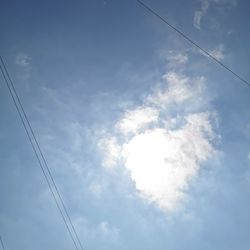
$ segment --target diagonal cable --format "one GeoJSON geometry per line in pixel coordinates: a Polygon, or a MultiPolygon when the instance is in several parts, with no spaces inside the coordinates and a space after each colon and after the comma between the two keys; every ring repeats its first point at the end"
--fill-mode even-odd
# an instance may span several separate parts
{"type": "Polygon", "coordinates": [[[2,238],[0,234],[0,239],[2,250],[5,250],[4,244],[2,238]]]}
{"type": "Polygon", "coordinates": [[[173,30],[177,33],[194,46],[196,47],[209,57],[212,60],[228,71],[232,74],[239,80],[250,87],[250,83],[241,76],[234,71],[222,62],[215,57],[213,55],[203,48],[197,43],[177,28],[167,21],[167,19],[158,14],[158,13],[151,8],[142,1],[140,0],[136,0],[137,2],[149,12],[158,18],[167,25],[173,30]]]}
{"type": "Polygon", "coordinates": [[[77,250],[79,249],[77,245],[76,239],[81,249],[83,250],[83,247],[78,235],[73,224],[64,202],[61,196],[59,191],[46,160],[39,144],[37,140],[33,130],[26,113],[21,102],[9,73],[6,67],[2,57],[0,55],[0,60],[2,64],[0,67],[6,84],[11,95],[12,99],[20,117],[25,130],[34,152],[39,164],[53,197],[57,207],[61,215],[65,225],[75,246],[77,250]],[[73,231],[73,235],[68,224],[67,219],[68,219],[70,225],[73,231]],[[62,208],[61,207],[57,199],[61,202],[62,208]],[[48,173],[49,179],[46,173],[46,169],[48,173]],[[43,160],[41,162],[40,156],[43,160]],[[45,169],[42,163],[44,163],[45,169]],[[64,213],[66,214],[66,219],[64,214],[64,213]],[[56,198],[56,194],[57,196],[59,198],[56,198]],[[52,185],[50,182],[51,179],[52,185]],[[54,186],[54,191],[53,189],[54,186]]]}

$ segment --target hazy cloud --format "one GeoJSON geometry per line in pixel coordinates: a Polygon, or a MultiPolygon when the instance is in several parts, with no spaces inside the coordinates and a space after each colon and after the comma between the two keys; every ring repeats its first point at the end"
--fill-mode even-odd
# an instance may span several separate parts
{"type": "Polygon", "coordinates": [[[16,55],[15,62],[18,66],[22,68],[22,78],[26,78],[24,79],[30,78],[31,70],[31,64],[32,58],[28,55],[27,54],[22,52],[23,53],[19,53],[16,55]]]}
{"type": "Polygon", "coordinates": [[[92,195],[98,197],[99,197],[102,192],[103,192],[103,188],[101,184],[97,182],[92,182],[89,186],[89,190],[92,195]]]}
{"type": "Polygon", "coordinates": [[[103,243],[107,241],[115,242],[119,239],[120,229],[111,224],[110,222],[106,220],[102,220],[96,223],[92,223],[87,219],[84,217],[79,217],[74,220],[74,224],[80,233],[86,240],[86,237],[89,241],[96,241],[97,239],[102,241],[103,243]]]}
{"type": "Polygon", "coordinates": [[[117,160],[118,160],[121,154],[121,147],[118,142],[116,138],[117,137],[107,136],[105,137],[104,137],[99,140],[98,147],[101,149],[105,152],[105,155],[103,161],[103,165],[107,168],[111,169],[117,164],[117,160]]]}
{"type": "Polygon", "coordinates": [[[26,67],[30,65],[31,63],[31,57],[24,53],[19,53],[18,55],[17,53],[16,59],[15,61],[17,65],[24,67],[26,67]]]}
{"type": "Polygon", "coordinates": [[[106,221],[102,221],[101,223],[100,221],[99,228],[100,232],[105,236],[107,236],[111,237],[115,239],[118,237],[119,233],[119,229],[115,227],[113,227],[106,221]]]}

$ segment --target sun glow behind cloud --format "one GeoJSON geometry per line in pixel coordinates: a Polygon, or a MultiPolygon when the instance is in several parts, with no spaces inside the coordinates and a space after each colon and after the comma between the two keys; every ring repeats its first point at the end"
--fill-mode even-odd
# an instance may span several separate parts
{"type": "Polygon", "coordinates": [[[144,99],[142,104],[131,109],[125,110],[123,115],[117,122],[111,130],[107,130],[104,136],[99,140],[99,145],[102,150],[104,155],[103,164],[107,169],[113,169],[117,166],[124,166],[135,185],[138,194],[148,201],[157,204],[160,208],[166,212],[172,212],[179,208],[186,199],[188,188],[192,179],[198,175],[203,164],[216,154],[216,150],[214,146],[216,139],[216,135],[214,131],[213,125],[217,115],[211,109],[206,97],[205,84],[205,77],[191,78],[186,75],[171,71],[162,76],[162,85],[154,89],[151,94],[147,95],[144,99]]]}

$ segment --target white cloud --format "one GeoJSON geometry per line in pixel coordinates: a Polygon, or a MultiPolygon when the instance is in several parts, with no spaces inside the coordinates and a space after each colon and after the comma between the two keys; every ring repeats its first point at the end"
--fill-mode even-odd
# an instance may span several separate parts
{"type": "Polygon", "coordinates": [[[118,143],[117,139],[114,137],[105,137],[100,139],[98,144],[99,148],[103,150],[105,153],[105,155],[103,161],[103,165],[108,168],[111,169],[116,165],[118,159],[119,159],[121,152],[121,147],[118,143]]]}
{"type": "Polygon", "coordinates": [[[171,67],[176,67],[186,63],[187,61],[188,63],[188,55],[186,53],[182,53],[170,50],[168,53],[167,57],[168,65],[166,66],[171,67]]]}
{"type": "Polygon", "coordinates": [[[153,94],[148,96],[147,100],[149,104],[153,104],[162,108],[166,108],[166,105],[176,104],[180,104],[188,100],[193,99],[195,96],[199,98],[199,93],[200,95],[203,90],[204,80],[204,78],[192,79],[191,83],[190,78],[185,75],[181,74],[178,74],[174,72],[169,72],[163,76],[163,80],[168,83],[167,88],[163,90],[161,89],[157,89],[153,94]],[[195,84],[195,89],[194,87],[195,84]]]}
{"type": "Polygon", "coordinates": [[[195,11],[194,16],[194,22],[193,24],[195,28],[200,29],[201,27],[201,21],[205,14],[206,14],[212,0],[202,0],[201,3],[201,9],[197,11],[195,11]]]}
{"type": "Polygon", "coordinates": [[[123,156],[125,160],[125,165],[131,173],[131,177],[135,183],[137,189],[144,196],[151,201],[156,201],[160,207],[166,210],[173,210],[184,197],[184,190],[187,188],[189,180],[196,175],[200,163],[208,159],[214,152],[214,150],[207,137],[211,132],[211,126],[208,119],[207,114],[200,113],[185,117],[186,123],[183,127],[173,130],[169,130],[162,128],[158,128],[146,131],[135,136],[127,143],[123,144],[123,156]]]}
{"type": "Polygon", "coordinates": [[[126,111],[125,115],[124,116],[117,124],[118,129],[122,131],[124,133],[135,133],[137,132],[148,124],[152,122],[156,122],[158,119],[159,114],[158,110],[155,109],[150,107],[139,107],[139,108],[132,110],[126,111]]]}
{"type": "Polygon", "coordinates": [[[194,16],[194,20],[193,24],[195,28],[200,29],[201,27],[201,22],[202,18],[204,15],[205,14],[201,11],[195,11],[194,16]]]}
{"type": "Polygon", "coordinates": [[[237,0],[201,0],[201,9],[194,12],[194,17],[193,26],[198,29],[201,29],[201,24],[202,20],[207,13],[211,5],[212,4],[213,4],[226,7],[235,7],[237,4],[237,0]]]}
{"type": "Polygon", "coordinates": [[[208,109],[209,105],[204,102],[206,93],[204,88],[205,82],[204,77],[195,78],[191,78],[186,75],[173,72],[169,72],[163,76],[164,86],[156,88],[153,93],[145,97],[142,105],[136,106],[132,109],[126,110],[121,118],[108,133],[99,141],[104,154],[104,165],[110,164],[114,167],[120,164],[127,169],[139,195],[148,201],[156,203],[163,211],[175,211],[185,200],[190,182],[194,177],[198,175],[200,169],[206,161],[215,155],[216,151],[214,147],[214,142],[216,137],[213,128],[214,113],[208,109]]]}
{"type": "Polygon", "coordinates": [[[225,56],[224,53],[224,45],[222,44],[221,43],[218,47],[213,50],[212,50],[208,52],[218,60],[223,60],[225,56]]]}

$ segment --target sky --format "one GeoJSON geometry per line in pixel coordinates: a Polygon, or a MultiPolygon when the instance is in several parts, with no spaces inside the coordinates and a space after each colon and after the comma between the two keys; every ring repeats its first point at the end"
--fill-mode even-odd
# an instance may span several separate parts
{"type": "MultiPolygon", "coordinates": [[[[250,206],[250,88],[190,44],[143,8],[134,0],[30,1],[2,0],[0,11],[0,54],[4,59],[35,133],[76,229],[85,249],[153,250],[201,250],[249,250],[250,206]]],[[[75,249],[45,181],[2,77],[1,75],[0,96],[0,233],[6,249],[34,250],[75,249]]],[[[199,44],[216,58],[231,68],[245,79],[250,82],[250,49],[249,18],[250,2],[242,0],[157,0],[153,1],[143,0],[149,6],[199,44]]]]}

